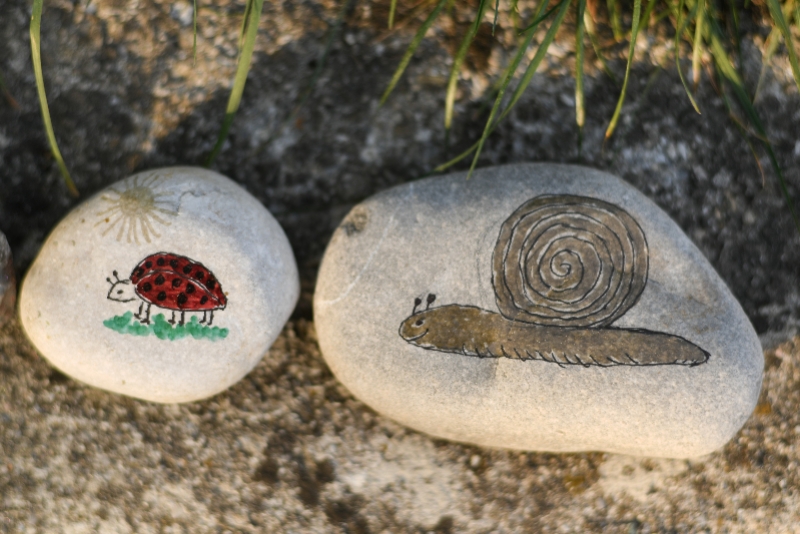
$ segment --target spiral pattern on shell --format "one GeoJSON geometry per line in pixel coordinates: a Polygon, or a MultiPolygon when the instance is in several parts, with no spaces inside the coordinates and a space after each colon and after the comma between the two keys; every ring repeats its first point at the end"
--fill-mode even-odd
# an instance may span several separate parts
{"type": "Polygon", "coordinates": [[[493,282],[499,311],[508,319],[550,326],[581,327],[602,327],[611,324],[636,303],[647,281],[648,265],[647,243],[642,229],[632,217],[620,208],[604,201],[586,197],[569,195],[548,195],[533,198],[521,206],[503,223],[493,255],[493,282]]]}

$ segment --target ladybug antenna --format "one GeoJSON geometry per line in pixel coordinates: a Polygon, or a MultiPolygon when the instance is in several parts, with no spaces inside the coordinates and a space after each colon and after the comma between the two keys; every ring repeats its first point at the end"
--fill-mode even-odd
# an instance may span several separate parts
{"type": "Polygon", "coordinates": [[[414,315],[416,313],[417,307],[421,305],[422,301],[421,299],[417,297],[414,301],[414,307],[412,311],[412,315],[414,315]]]}
{"type": "Polygon", "coordinates": [[[436,297],[436,295],[431,293],[430,294],[429,293],[426,300],[427,302],[426,310],[428,310],[429,309],[431,304],[435,301],[436,297]]]}
{"type": "Polygon", "coordinates": [[[108,276],[106,279],[109,284],[113,285],[114,283],[108,276]]]}
{"type": "Polygon", "coordinates": [[[112,273],[117,281],[121,281],[120,280],[118,276],[118,274],[116,270],[115,270],[113,271],[112,272],[112,273]]]}

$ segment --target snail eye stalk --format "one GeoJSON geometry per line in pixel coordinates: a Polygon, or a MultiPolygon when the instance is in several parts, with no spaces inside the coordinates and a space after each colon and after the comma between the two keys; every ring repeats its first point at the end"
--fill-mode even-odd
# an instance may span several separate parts
{"type": "Polygon", "coordinates": [[[414,307],[412,311],[412,315],[414,315],[416,313],[417,307],[421,305],[422,301],[421,299],[417,297],[414,302],[414,307]]]}
{"type": "Polygon", "coordinates": [[[426,310],[430,308],[430,306],[436,299],[436,295],[431,293],[427,295],[427,303],[426,310]]]}

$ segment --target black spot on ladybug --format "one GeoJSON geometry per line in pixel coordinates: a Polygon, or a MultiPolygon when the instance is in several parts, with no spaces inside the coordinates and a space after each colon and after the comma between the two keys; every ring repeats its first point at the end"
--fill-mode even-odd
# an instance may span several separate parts
{"type": "Polygon", "coordinates": [[[202,271],[198,270],[195,274],[195,278],[200,281],[202,281],[205,275],[206,274],[202,271]]]}
{"type": "Polygon", "coordinates": [[[152,285],[148,282],[144,284],[143,283],[142,290],[145,292],[150,292],[152,289],[152,285]]]}
{"type": "Polygon", "coordinates": [[[156,263],[157,263],[158,266],[164,266],[166,262],[164,258],[159,258],[156,263]]]}
{"type": "Polygon", "coordinates": [[[196,289],[194,285],[190,283],[188,283],[185,292],[188,294],[192,294],[194,293],[196,289]]]}
{"type": "Polygon", "coordinates": [[[176,278],[172,280],[172,287],[175,288],[179,287],[181,285],[182,281],[180,278],[176,278]]]}
{"type": "Polygon", "coordinates": [[[183,273],[185,274],[189,274],[193,268],[192,265],[186,265],[183,269],[183,273]]]}
{"type": "Polygon", "coordinates": [[[200,300],[200,303],[201,305],[206,303],[208,301],[208,297],[204,295],[200,300]]]}
{"type": "Polygon", "coordinates": [[[160,292],[159,292],[157,296],[157,300],[162,301],[166,299],[166,292],[162,291],[160,292]]]}
{"type": "Polygon", "coordinates": [[[216,284],[216,282],[213,278],[209,278],[206,283],[206,287],[210,290],[212,290],[215,288],[216,284]]]}
{"type": "Polygon", "coordinates": [[[177,298],[177,302],[179,306],[183,306],[188,300],[188,298],[186,294],[182,293],[180,293],[177,298]]]}
{"type": "Polygon", "coordinates": [[[147,261],[145,264],[145,266],[148,270],[149,269],[152,267],[152,263],[151,261],[147,261]]]}
{"type": "Polygon", "coordinates": [[[176,269],[178,266],[178,261],[177,259],[173,259],[169,261],[171,268],[176,269]]]}
{"type": "Polygon", "coordinates": [[[165,281],[165,279],[163,275],[159,274],[155,280],[155,284],[158,285],[160,285],[164,283],[165,281]]]}
{"type": "Polygon", "coordinates": [[[145,271],[144,269],[140,267],[137,271],[137,276],[141,277],[143,275],[145,271]]]}

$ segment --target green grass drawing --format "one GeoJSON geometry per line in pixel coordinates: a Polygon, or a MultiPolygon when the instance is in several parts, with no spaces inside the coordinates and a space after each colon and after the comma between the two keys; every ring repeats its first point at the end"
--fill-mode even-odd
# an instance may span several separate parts
{"type": "Polygon", "coordinates": [[[228,328],[212,327],[201,325],[197,316],[192,316],[189,322],[182,325],[172,325],[165,318],[164,314],[155,315],[151,324],[143,324],[133,318],[133,313],[129,311],[124,314],[103,321],[103,325],[121,334],[127,334],[144,337],[153,334],[160,339],[178,340],[190,336],[196,339],[208,339],[213,341],[226,338],[229,332],[228,328]]]}

